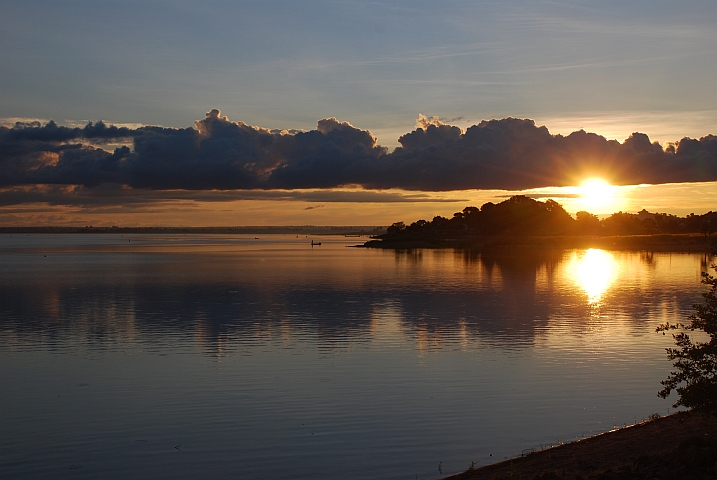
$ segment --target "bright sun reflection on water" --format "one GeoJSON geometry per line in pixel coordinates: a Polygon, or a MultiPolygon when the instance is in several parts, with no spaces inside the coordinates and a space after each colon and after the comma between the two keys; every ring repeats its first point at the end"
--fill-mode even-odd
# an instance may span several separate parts
{"type": "Polygon", "coordinates": [[[589,249],[581,254],[575,253],[568,264],[567,269],[574,282],[585,291],[588,297],[588,303],[593,304],[597,303],[615,280],[618,272],[618,267],[617,262],[611,254],[606,251],[597,249],[589,249]]]}

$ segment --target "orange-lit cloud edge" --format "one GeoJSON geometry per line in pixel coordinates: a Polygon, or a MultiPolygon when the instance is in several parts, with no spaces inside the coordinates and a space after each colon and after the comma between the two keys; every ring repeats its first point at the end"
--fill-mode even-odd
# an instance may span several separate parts
{"type": "MultiPolygon", "coordinates": [[[[634,212],[641,210],[681,215],[711,211],[717,203],[717,182],[692,182],[611,186],[609,198],[588,199],[578,184],[593,176],[589,170],[574,178],[575,185],[517,190],[493,189],[453,190],[442,192],[399,189],[371,189],[358,186],[349,188],[245,190],[147,190],[117,186],[108,189],[106,204],[97,200],[97,194],[92,202],[84,202],[81,197],[70,200],[84,188],[76,185],[25,185],[0,188],[0,197],[32,193],[40,194],[36,200],[30,199],[0,206],[0,226],[52,225],[195,226],[289,225],[387,225],[396,221],[413,221],[420,218],[429,219],[437,215],[448,217],[467,206],[479,206],[487,202],[499,202],[513,195],[525,195],[540,199],[554,199],[572,214],[583,209],[602,216],[619,211],[634,212]],[[64,192],[66,201],[43,201],[41,197],[51,190],[63,197],[64,192]]],[[[415,133],[427,132],[430,127],[449,128],[436,118],[420,116],[415,133]]],[[[40,164],[54,166],[58,160],[56,154],[46,153],[40,164]]],[[[94,144],[105,149],[121,145],[109,142],[94,144]]],[[[126,124],[129,129],[142,128],[134,124],[126,124]]]]}

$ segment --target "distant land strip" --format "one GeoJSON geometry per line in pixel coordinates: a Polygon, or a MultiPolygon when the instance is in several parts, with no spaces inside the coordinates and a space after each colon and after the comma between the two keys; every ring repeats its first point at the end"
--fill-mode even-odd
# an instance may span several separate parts
{"type": "Polygon", "coordinates": [[[19,234],[65,234],[72,233],[85,234],[90,233],[95,234],[99,233],[124,234],[275,234],[318,235],[354,235],[359,236],[378,235],[386,232],[386,227],[376,226],[321,226],[305,225],[303,226],[238,226],[182,227],[160,226],[137,226],[133,227],[105,226],[98,227],[92,226],[77,227],[65,226],[12,226],[0,227],[0,233],[19,234]]]}

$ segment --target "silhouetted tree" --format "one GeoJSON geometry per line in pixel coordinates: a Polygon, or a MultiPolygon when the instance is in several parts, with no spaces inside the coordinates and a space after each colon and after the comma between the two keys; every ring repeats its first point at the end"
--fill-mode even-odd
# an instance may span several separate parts
{"type": "Polygon", "coordinates": [[[405,230],[406,228],[404,222],[396,222],[387,228],[387,234],[391,235],[395,235],[405,230]]]}
{"type": "Polygon", "coordinates": [[[650,218],[646,218],[641,221],[642,227],[642,233],[647,234],[651,234],[649,235],[656,233],[657,229],[657,225],[654,219],[650,218]]]}
{"type": "Polygon", "coordinates": [[[428,223],[426,220],[421,219],[417,221],[412,223],[412,224],[405,228],[406,231],[413,234],[419,234],[423,232],[428,223]]]}
{"type": "Polygon", "coordinates": [[[621,212],[615,213],[601,222],[607,233],[615,235],[633,235],[642,233],[642,225],[638,217],[638,215],[621,212]]]}
{"type": "Polygon", "coordinates": [[[434,228],[440,229],[444,229],[448,228],[449,222],[449,220],[444,217],[440,216],[435,216],[431,222],[434,228]]]}
{"type": "Polygon", "coordinates": [[[711,220],[707,219],[706,219],[701,222],[700,229],[701,233],[707,236],[711,236],[714,232],[714,227],[711,220]]]}
{"type": "MultiPolygon", "coordinates": [[[[685,324],[680,323],[674,324],[666,323],[659,326],[656,331],[683,330],[673,336],[677,348],[667,348],[668,359],[674,360],[675,371],[671,372],[667,379],[661,382],[664,387],[657,395],[665,399],[674,389],[680,397],[673,407],[682,406],[698,410],[713,412],[717,411],[717,279],[706,272],[702,272],[702,283],[711,286],[710,290],[703,294],[706,303],[694,305],[695,313],[689,316],[689,323],[685,324]],[[705,342],[694,341],[687,332],[701,331],[709,336],[709,341],[705,342]]],[[[714,264],[713,269],[717,268],[714,264]]]]}
{"type": "Polygon", "coordinates": [[[594,235],[599,233],[601,229],[600,221],[597,216],[585,211],[580,211],[576,213],[575,229],[577,234],[586,235],[594,235]]]}
{"type": "Polygon", "coordinates": [[[676,216],[663,213],[659,214],[656,214],[654,218],[657,226],[657,231],[661,233],[676,233],[680,232],[681,228],[680,222],[680,218],[676,216]]]}
{"type": "Polygon", "coordinates": [[[637,214],[618,212],[603,220],[599,220],[596,216],[585,211],[577,212],[575,219],[568,214],[559,203],[551,199],[541,202],[524,195],[517,195],[497,204],[488,201],[479,208],[471,206],[453,214],[451,218],[436,216],[431,221],[419,220],[407,226],[402,222],[395,223],[389,227],[385,236],[397,240],[418,240],[439,241],[467,236],[519,235],[628,235],[664,233],[694,233],[701,232],[710,236],[717,228],[717,212],[709,212],[703,215],[691,214],[685,217],[679,217],[662,213],[651,213],[644,209],[637,214]]]}

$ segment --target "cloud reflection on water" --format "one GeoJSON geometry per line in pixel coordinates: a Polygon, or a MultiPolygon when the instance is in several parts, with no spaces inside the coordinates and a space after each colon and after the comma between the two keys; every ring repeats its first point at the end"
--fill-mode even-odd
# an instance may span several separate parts
{"type": "Polygon", "coordinates": [[[415,471],[436,473],[433,458],[457,472],[475,458],[490,461],[535,445],[592,434],[667,407],[655,394],[669,367],[663,351],[672,339],[655,333],[653,324],[687,311],[699,297],[699,271],[710,262],[701,256],[663,253],[610,252],[620,266],[617,279],[602,295],[598,311],[588,304],[587,294],[567,274],[571,259],[586,252],[509,249],[481,253],[446,250],[403,252],[343,248],[350,241],[321,236],[322,247],[311,248],[306,238],[241,239],[231,236],[122,237],[109,235],[35,236],[0,240],[0,344],[6,395],[1,402],[11,469],[20,474],[51,477],[91,453],[98,461],[84,463],[83,471],[103,476],[137,476],[158,464],[174,465],[173,476],[200,476],[203,466],[212,465],[224,476],[236,475],[236,465],[250,478],[293,478],[298,470],[315,479],[345,475],[349,463],[352,477],[393,478],[415,471]],[[189,455],[183,464],[173,448],[178,443],[189,455]],[[137,459],[119,465],[104,459],[137,459]]]}
{"type": "Polygon", "coordinates": [[[573,332],[590,333],[578,325],[591,323],[595,306],[600,304],[602,317],[626,319],[624,328],[643,330],[648,318],[672,318],[689,309],[699,294],[699,271],[706,263],[691,255],[588,251],[512,251],[478,252],[439,250],[392,252],[336,249],[308,254],[303,250],[260,251],[196,246],[195,252],[167,250],[82,253],[69,251],[40,260],[28,254],[7,258],[5,273],[0,276],[1,342],[7,344],[60,345],[85,341],[90,348],[108,348],[126,342],[140,342],[158,348],[189,340],[209,355],[220,356],[273,342],[315,344],[324,349],[346,348],[362,342],[379,342],[383,345],[427,351],[485,345],[509,349],[534,346],[537,337],[549,335],[556,319],[569,319],[573,332]]]}

